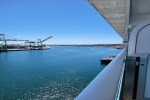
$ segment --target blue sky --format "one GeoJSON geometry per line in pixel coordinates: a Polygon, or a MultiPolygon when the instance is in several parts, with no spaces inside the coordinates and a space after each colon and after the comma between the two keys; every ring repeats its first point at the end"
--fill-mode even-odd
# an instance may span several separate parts
{"type": "Polygon", "coordinates": [[[14,37],[20,39],[24,39],[35,40],[40,38],[43,39],[49,36],[54,36],[53,38],[45,42],[45,43],[52,44],[90,44],[111,43],[120,43],[123,41],[120,37],[111,27],[100,15],[89,3],[87,0],[0,0],[0,33],[4,33],[8,36],[14,37]]]}

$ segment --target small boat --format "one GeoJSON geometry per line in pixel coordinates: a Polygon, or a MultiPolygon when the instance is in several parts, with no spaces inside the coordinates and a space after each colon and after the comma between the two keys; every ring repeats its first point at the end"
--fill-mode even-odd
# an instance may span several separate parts
{"type": "Polygon", "coordinates": [[[121,46],[115,46],[116,49],[123,49],[125,47],[121,46]]]}
{"type": "Polygon", "coordinates": [[[109,56],[105,58],[101,59],[100,60],[102,64],[107,64],[111,62],[116,56],[117,55],[111,55],[113,56],[109,56]]]}

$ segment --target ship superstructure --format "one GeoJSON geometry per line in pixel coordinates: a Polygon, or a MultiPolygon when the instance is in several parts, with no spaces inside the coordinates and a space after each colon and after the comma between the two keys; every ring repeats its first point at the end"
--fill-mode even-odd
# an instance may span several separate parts
{"type": "Polygon", "coordinates": [[[149,4],[150,6],[150,0],[88,0],[91,5],[97,10],[123,39],[123,43],[126,43],[127,47],[124,49],[122,51],[93,81],[77,96],[75,100],[150,100],[150,44],[149,46],[150,40],[150,9],[149,4]]]}

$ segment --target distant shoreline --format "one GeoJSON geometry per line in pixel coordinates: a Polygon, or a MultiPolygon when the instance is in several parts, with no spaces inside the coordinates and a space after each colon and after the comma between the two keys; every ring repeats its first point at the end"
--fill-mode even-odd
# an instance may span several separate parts
{"type": "MultiPolygon", "coordinates": [[[[50,46],[48,47],[53,46],[78,46],[81,47],[79,46],[93,47],[111,47],[119,49],[121,49],[125,47],[125,44],[43,44],[43,46],[50,46]]],[[[11,45],[7,45],[7,49],[10,49],[10,51],[13,51],[17,50],[18,51],[19,50],[23,50],[28,47],[27,45],[23,45],[9,44],[11,45]]]]}
{"type": "MultiPolygon", "coordinates": [[[[80,46],[93,47],[110,47],[118,49],[122,49],[127,46],[124,44],[57,44],[53,45],[55,44],[52,45],[48,44],[50,45],[44,44],[42,45],[46,46],[50,46],[48,47],[53,46],[75,46],[82,47],[80,46]]],[[[27,46],[20,45],[10,44],[12,45],[7,45],[7,50],[6,51],[4,50],[0,50],[0,52],[13,51],[19,51],[32,50],[41,50],[39,49],[27,49],[26,50],[27,46]]]]}
{"type": "Polygon", "coordinates": [[[125,44],[53,44],[48,46],[90,46],[103,47],[111,47],[120,48],[124,48],[125,46],[125,44]]]}

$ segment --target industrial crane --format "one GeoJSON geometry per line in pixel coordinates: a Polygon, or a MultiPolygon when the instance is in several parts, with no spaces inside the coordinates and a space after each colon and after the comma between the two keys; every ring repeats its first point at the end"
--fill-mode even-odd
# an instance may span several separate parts
{"type": "Polygon", "coordinates": [[[10,39],[6,38],[4,34],[0,34],[0,41],[2,41],[2,43],[0,45],[0,51],[7,51],[7,41],[30,41],[28,40],[15,39],[10,39]]]}
{"type": "Polygon", "coordinates": [[[25,43],[29,43],[30,50],[31,49],[35,49],[35,42],[33,41],[25,41],[25,43]]]}
{"type": "Polygon", "coordinates": [[[16,39],[6,39],[4,34],[0,34],[0,41],[28,41],[30,40],[26,40],[16,39]]]}
{"type": "MultiPolygon", "coordinates": [[[[25,41],[25,43],[29,43],[29,45],[30,51],[32,49],[36,50],[34,49],[41,50],[43,49],[43,47],[42,43],[49,39],[53,37],[54,36],[50,36],[43,40],[39,39],[36,41],[23,40],[19,39],[11,38],[6,38],[6,35],[2,34],[0,34],[0,41],[2,41],[0,44],[0,51],[7,51],[7,46],[8,48],[7,43],[7,41],[25,41]]],[[[7,37],[8,37],[8,36],[7,35],[7,37]]]]}
{"type": "Polygon", "coordinates": [[[43,48],[43,47],[42,43],[49,39],[53,37],[54,36],[51,36],[47,37],[47,38],[43,40],[39,39],[35,42],[36,41],[27,41],[24,43],[29,43],[30,49],[35,49],[42,50],[43,48]]]}
{"type": "Polygon", "coordinates": [[[53,37],[54,36],[49,36],[49,37],[43,40],[39,39],[38,38],[37,44],[39,49],[42,49],[43,46],[42,43],[47,40],[53,37]]]}
{"type": "Polygon", "coordinates": [[[7,51],[7,42],[6,42],[4,34],[0,34],[0,41],[2,41],[2,43],[0,45],[0,50],[3,51],[7,51]],[[4,47],[3,45],[4,42],[4,47]]]}

